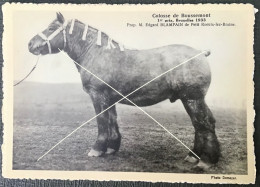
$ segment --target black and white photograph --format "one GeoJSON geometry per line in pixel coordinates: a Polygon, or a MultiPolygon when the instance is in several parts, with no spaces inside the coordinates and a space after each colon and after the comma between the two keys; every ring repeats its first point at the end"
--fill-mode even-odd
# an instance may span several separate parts
{"type": "Polygon", "coordinates": [[[3,8],[4,30],[3,52],[4,56],[3,75],[3,113],[4,133],[3,156],[3,176],[11,178],[118,180],[165,182],[224,183],[249,183],[255,181],[255,161],[253,145],[253,124],[254,120],[253,97],[253,72],[254,68],[253,47],[254,7],[248,4],[216,5],[111,5],[99,4],[95,5],[23,4],[5,4],[3,8]]]}

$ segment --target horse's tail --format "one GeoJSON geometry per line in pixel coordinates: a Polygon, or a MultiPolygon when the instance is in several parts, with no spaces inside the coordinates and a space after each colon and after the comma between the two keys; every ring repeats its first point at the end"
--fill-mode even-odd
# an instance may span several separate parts
{"type": "Polygon", "coordinates": [[[209,50],[205,50],[205,55],[206,57],[210,55],[211,53],[211,51],[209,50]]]}

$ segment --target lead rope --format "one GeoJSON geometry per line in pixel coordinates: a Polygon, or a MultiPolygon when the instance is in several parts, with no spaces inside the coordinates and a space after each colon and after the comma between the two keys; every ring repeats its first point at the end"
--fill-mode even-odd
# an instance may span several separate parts
{"type": "Polygon", "coordinates": [[[12,86],[17,86],[18,85],[26,79],[35,69],[38,63],[40,56],[41,55],[38,55],[36,63],[29,73],[21,80],[12,86]]]}

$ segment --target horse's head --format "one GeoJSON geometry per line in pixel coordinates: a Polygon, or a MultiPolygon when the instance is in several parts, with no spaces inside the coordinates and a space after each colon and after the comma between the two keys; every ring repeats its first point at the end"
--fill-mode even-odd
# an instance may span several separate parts
{"type": "Polygon", "coordinates": [[[29,51],[35,55],[39,55],[39,54],[43,55],[50,54],[58,53],[60,48],[60,50],[61,50],[65,48],[66,44],[66,35],[65,30],[66,26],[64,18],[62,14],[61,13],[57,13],[57,17],[43,32],[38,34],[31,39],[28,45],[28,47],[29,51]]]}

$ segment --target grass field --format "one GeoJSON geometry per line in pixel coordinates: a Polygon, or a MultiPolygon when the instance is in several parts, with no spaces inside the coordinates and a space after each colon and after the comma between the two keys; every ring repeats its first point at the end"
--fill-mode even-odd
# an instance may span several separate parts
{"type": "MultiPolygon", "coordinates": [[[[56,170],[119,171],[152,172],[189,173],[195,172],[190,168],[194,165],[182,161],[188,152],[182,145],[170,136],[160,127],[135,107],[117,104],[118,120],[122,137],[122,143],[119,152],[114,155],[105,156],[97,158],[88,157],[87,154],[95,140],[97,135],[97,127],[95,119],[83,127],[48,154],[48,155],[38,162],[37,159],[60,140],[81,124],[95,115],[93,107],[88,95],[84,93],[80,84],[40,84],[26,82],[14,88],[14,116],[13,169],[18,170],[56,170]]],[[[214,106],[210,106],[217,121],[216,126],[216,131],[221,145],[222,155],[220,162],[215,166],[210,169],[207,173],[229,174],[247,174],[246,112],[238,109],[230,109],[214,106]]],[[[188,146],[192,149],[194,132],[191,122],[187,114],[182,105],[179,101],[173,104],[168,101],[152,106],[142,108],[145,110],[161,123],[188,146]]]]}

